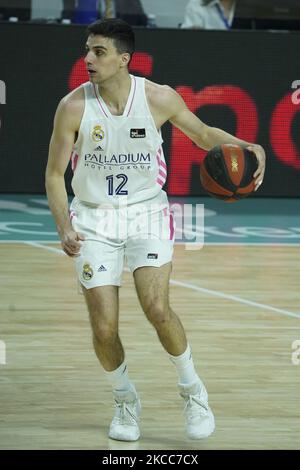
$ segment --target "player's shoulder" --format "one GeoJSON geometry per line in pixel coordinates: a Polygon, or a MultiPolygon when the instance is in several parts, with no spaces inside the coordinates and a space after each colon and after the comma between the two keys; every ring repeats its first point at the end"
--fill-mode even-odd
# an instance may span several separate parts
{"type": "Polygon", "coordinates": [[[73,90],[62,98],[59,103],[56,111],[55,118],[55,126],[58,128],[64,129],[67,127],[78,130],[84,111],[84,92],[82,84],[81,86],[73,90]]]}
{"type": "Polygon", "coordinates": [[[168,85],[164,85],[158,84],[146,79],[145,82],[145,90],[147,98],[150,103],[155,106],[162,107],[169,107],[176,104],[179,95],[173,88],[168,85]]]}
{"type": "Polygon", "coordinates": [[[70,92],[61,99],[59,103],[58,108],[64,113],[68,114],[77,115],[77,114],[81,115],[84,109],[84,105],[85,97],[84,92],[83,85],[80,85],[80,86],[70,92]]]}

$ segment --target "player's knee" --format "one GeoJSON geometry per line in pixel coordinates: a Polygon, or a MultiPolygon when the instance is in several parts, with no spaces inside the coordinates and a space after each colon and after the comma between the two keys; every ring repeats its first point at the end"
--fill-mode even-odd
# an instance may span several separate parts
{"type": "Polygon", "coordinates": [[[97,325],[97,327],[93,327],[93,341],[97,343],[109,343],[115,341],[116,337],[117,337],[118,333],[117,329],[112,325],[107,324],[109,325],[97,325]]]}
{"type": "Polygon", "coordinates": [[[156,302],[151,303],[145,310],[146,315],[149,321],[156,327],[158,327],[168,322],[170,318],[170,311],[168,305],[168,304],[156,301],[156,302]]]}

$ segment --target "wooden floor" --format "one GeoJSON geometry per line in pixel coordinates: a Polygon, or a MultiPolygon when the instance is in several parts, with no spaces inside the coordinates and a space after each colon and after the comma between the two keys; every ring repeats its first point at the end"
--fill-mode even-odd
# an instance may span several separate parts
{"type": "Polygon", "coordinates": [[[145,319],[138,303],[131,275],[124,271],[123,286],[120,291],[121,321],[121,334],[127,353],[130,374],[140,393],[143,407],[141,424],[142,436],[138,443],[121,443],[107,439],[107,431],[113,412],[112,396],[93,351],[90,330],[83,297],[78,294],[72,261],[56,252],[20,243],[0,245],[1,270],[0,299],[0,340],[6,343],[6,365],[0,365],[0,449],[280,449],[300,449],[300,366],[292,363],[292,342],[300,339],[300,318],[288,316],[289,312],[300,313],[300,247],[206,246],[202,251],[185,251],[183,246],[176,246],[172,276],[171,305],[183,321],[192,349],[196,366],[208,389],[211,406],[216,416],[216,431],[210,438],[202,441],[189,441],[184,435],[181,397],[177,393],[176,374],[150,325],[145,319]],[[220,292],[234,298],[220,297],[220,292]]]}

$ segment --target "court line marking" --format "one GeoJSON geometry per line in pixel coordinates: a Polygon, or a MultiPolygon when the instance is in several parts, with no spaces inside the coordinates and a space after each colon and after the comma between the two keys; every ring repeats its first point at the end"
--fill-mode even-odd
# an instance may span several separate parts
{"type": "Polygon", "coordinates": [[[171,283],[179,286],[185,287],[201,292],[209,294],[214,296],[223,298],[229,300],[231,300],[261,309],[265,309],[287,316],[300,319],[300,314],[294,313],[287,310],[281,309],[267,305],[241,298],[241,297],[224,293],[222,292],[204,288],[196,286],[192,284],[174,280],[170,280],[171,283]]]}
{"type": "MultiPolygon", "coordinates": [[[[241,298],[241,297],[233,295],[222,293],[224,292],[204,288],[188,283],[180,281],[170,279],[170,284],[176,285],[190,289],[199,292],[208,294],[217,297],[223,298],[227,300],[231,300],[250,306],[257,308],[271,311],[282,315],[287,316],[294,318],[300,319],[300,314],[291,312],[287,310],[277,308],[269,305],[256,302],[241,298]]],[[[60,254],[67,255],[60,249],[56,248],[34,242],[25,241],[22,243],[26,244],[60,254]]],[[[124,271],[130,272],[129,268],[125,268],[124,271]]]]}
{"type": "MultiPolygon", "coordinates": [[[[300,247],[300,243],[284,242],[280,243],[280,242],[271,243],[271,242],[231,242],[214,242],[204,241],[203,247],[210,245],[211,246],[267,246],[274,247],[278,246],[291,247],[300,247]]],[[[46,245],[53,244],[58,244],[61,242],[58,240],[55,241],[51,240],[22,240],[0,240],[0,244],[11,243],[24,243],[31,244],[29,243],[46,244],[46,245]]],[[[175,245],[186,245],[186,242],[175,242],[175,245]]]]}
{"type": "Polygon", "coordinates": [[[60,254],[66,255],[63,250],[45,245],[39,243],[34,241],[24,241],[21,243],[25,244],[39,248],[43,248],[49,251],[60,254]]]}

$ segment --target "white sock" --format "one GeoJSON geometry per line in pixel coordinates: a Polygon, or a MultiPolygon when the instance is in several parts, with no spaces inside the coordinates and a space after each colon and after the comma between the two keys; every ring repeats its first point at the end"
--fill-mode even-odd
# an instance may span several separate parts
{"type": "Polygon", "coordinates": [[[180,384],[191,384],[196,382],[200,380],[195,370],[193,362],[191,350],[188,343],[186,351],[182,355],[176,356],[169,355],[171,362],[175,365],[177,372],[180,384]]]}
{"type": "Polygon", "coordinates": [[[130,380],[128,374],[128,368],[126,363],[125,360],[124,361],[118,368],[114,370],[109,372],[104,370],[105,375],[107,378],[113,389],[113,390],[120,391],[128,391],[130,390],[135,391],[135,387],[134,386],[130,380]]]}

